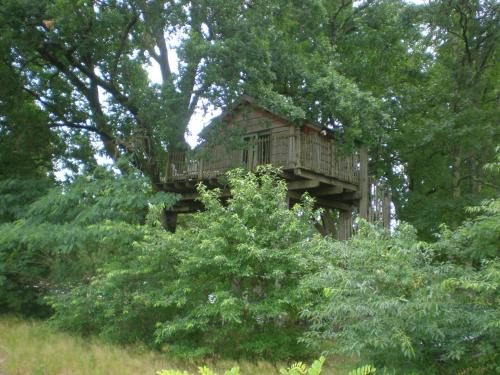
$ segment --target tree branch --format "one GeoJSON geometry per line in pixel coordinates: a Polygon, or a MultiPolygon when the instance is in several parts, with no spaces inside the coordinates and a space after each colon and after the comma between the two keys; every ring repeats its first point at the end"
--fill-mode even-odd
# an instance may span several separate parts
{"type": "MultiPolygon", "coordinates": [[[[180,81],[180,87],[183,98],[182,108],[192,115],[196,107],[198,100],[198,93],[195,92],[196,78],[200,62],[201,62],[201,56],[197,56],[194,60],[189,62],[180,81]]],[[[195,9],[193,3],[193,7],[191,10],[191,29],[197,32],[201,35],[201,21],[197,10],[195,9]]],[[[187,121],[189,121],[188,117],[187,121]]]]}
{"type": "Polygon", "coordinates": [[[135,116],[137,116],[139,111],[137,107],[131,103],[128,97],[122,93],[118,89],[113,82],[109,82],[104,79],[100,77],[91,69],[75,59],[73,55],[65,53],[66,58],[70,64],[72,66],[77,69],[86,76],[94,83],[99,86],[112,95],[114,99],[115,99],[135,116]]]}
{"type": "Polygon", "coordinates": [[[47,50],[48,44],[44,44],[42,49],[42,47],[37,49],[38,53],[47,61],[51,63],[60,71],[66,75],[69,80],[83,93],[87,92],[88,88],[83,81],[80,80],[76,74],[69,69],[67,65],[64,64],[47,50]]]}
{"type": "Polygon", "coordinates": [[[56,116],[61,123],[53,123],[48,127],[65,127],[75,129],[88,131],[93,132],[101,136],[101,139],[105,139],[109,141],[113,140],[117,144],[126,149],[130,148],[126,142],[118,140],[117,138],[111,135],[101,127],[94,126],[81,124],[75,122],[68,119],[55,104],[48,101],[43,98],[36,92],[26,87],[22,87],[23,90],[48,109],[56,116]]]}
{"type": "Polygon", "coordinates": [[[155,39],[156,39],[156,43],[159,49],[160,54],[159,54],[157,61],[160,67],[163,83],[173,84],[172,77],[171,69],[169,63],[168,55],[168,51],[164,35],[163,34],[163,28],[157,28],[155,39]]]}
{"type": "Polygon", "coordinates": [[[127,24],[121,34],[119,41],[119,45],[117,50],[115,53],[114,61],[113,65],[111,69],[110,75],[113,80],[116,75],[116,72],[118,68],[119,61],[122,55],[125,48],[128,36],[130,32],[139,19],[139,15],[135,14],[134,15],[127,24]]]}
{"type": "Polygon", "coordinates": [[[471,63],[472,65],[472,57],[470,47],[470,45],[467,34],[468,28],[468,19],[467,14],[464,13],[461,7],[457,5],[455,8],[460,14],[460,18],[459,22],[462,29],[462,38],[465,44],[465,48],[467,59],[470,65],[471,63]]]}

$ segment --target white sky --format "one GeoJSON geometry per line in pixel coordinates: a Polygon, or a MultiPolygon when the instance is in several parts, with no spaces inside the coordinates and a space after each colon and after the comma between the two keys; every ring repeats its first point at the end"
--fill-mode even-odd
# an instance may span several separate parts
{"type": "MultiPolygon", "coordinates": [[[[210,106],[206,115],[202,109],[198,108],[193,115],[188,125],[188,133],[184,136],[191,147],[194,147],[198,141],[198,135],[201,131],[210,121],[214,117],[221,113],[221,109],[217,109],[210,106]]],[[[173,73],[178,73],[178,64],[179,60],[175,51],[175,45],[169,42],[168,55],[171,69],[173,73]]],[[[149,76],[154,83],[161,83],[161,74],[159,66],[154,60],[149,68],[148,68],[149,76]]]]}

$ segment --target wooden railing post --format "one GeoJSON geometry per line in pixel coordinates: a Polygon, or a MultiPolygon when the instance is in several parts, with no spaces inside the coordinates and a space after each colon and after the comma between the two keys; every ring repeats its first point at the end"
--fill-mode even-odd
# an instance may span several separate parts
{"type": "Polygon", "coordinates": [[[368,220],[369,189],[368,172],[368,154],[367,150],[365,146],[361,146],[359,151],[360,155],[360,165],[359,188],[360,195],[359,206],[359,217],[368,220]]]}
{"type": "Polygon", "coordinates": [[[166,166],[165,177],[168,182],[171,178],[172,176],[172,169],[171,165],[172,155],[172,151],[168,151],[167,156],[166,162],[166,166]]]}
{"type": "Polygon", "coordinates": [[[199,158],[197,163],[198,171],[198,180],[201,181],[203,180],[203,157],[199,158]]]}

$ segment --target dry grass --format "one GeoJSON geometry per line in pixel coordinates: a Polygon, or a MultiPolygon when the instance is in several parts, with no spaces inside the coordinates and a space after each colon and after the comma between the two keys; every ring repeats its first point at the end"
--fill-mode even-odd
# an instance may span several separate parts
{"type": "MultiPolygon", "coordinates": [[[[45,323],[31,322],[10,317],[1,317],[0,322],[0,375],[130,375],[153,375],[160,369],[173,369],[186,370],[195,372],[198,364],[182,362],[176,359],[168,358],[160,353],[144,350],[138,347],[125,348],[111,345],[95,340],[86,340],[73,336],[51,330],[45,323]]],[[[220,371],[239,365],[242,375],[252,374],[267,375],[279,374],[278,368],[267,362],[252,363],[247,362],[221,361],[205,363],[210,367],[220,371]]],[[[325,375],[338,375],[347,373],[347,369],[352,368],[352,361],[343,359],[337,358],[334,366],[330,364],[325,370],[325,375]]]]}

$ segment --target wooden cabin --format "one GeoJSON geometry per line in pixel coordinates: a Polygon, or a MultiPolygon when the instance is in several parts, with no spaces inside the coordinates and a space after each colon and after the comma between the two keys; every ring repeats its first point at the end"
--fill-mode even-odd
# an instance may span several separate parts
{"type": "Polygon", "coordinates": [[[268,164],[281,168],[287,182],[289,203],[293,204],[306,191],[315,198],[318,206],[328,209],[339,210],[339,223],[336,230],[337,237],[341,239],[349,237],[352,229],[352,214],[357,210],[362,217],[368,217],[368,184],[367,167],[368,161],[366,153],[361,149],[350,155],[344,154],[336,145],[333,133],[309,123],[299,126],[259,105],[250,97],[244,96],[213,123],[205,128],[204,133],[211,132],[217,136],[211,138],[207,136],[205,142],[199,146],[199,155],[190,157],[188,152],[171,152],[165,175],[165,182],[170,190],[182,194],[182,199],[173,209],[171,213],[174,217],[172,224],[175,229],[176,213],[193,212],[201,208],[197,200],[196,186],[199,181],[210,187],[221,187],[223,197],[229,195],[222,185],[219,178],[228,170],[237,167],[253,170],[259,165],[268,164]]]}

